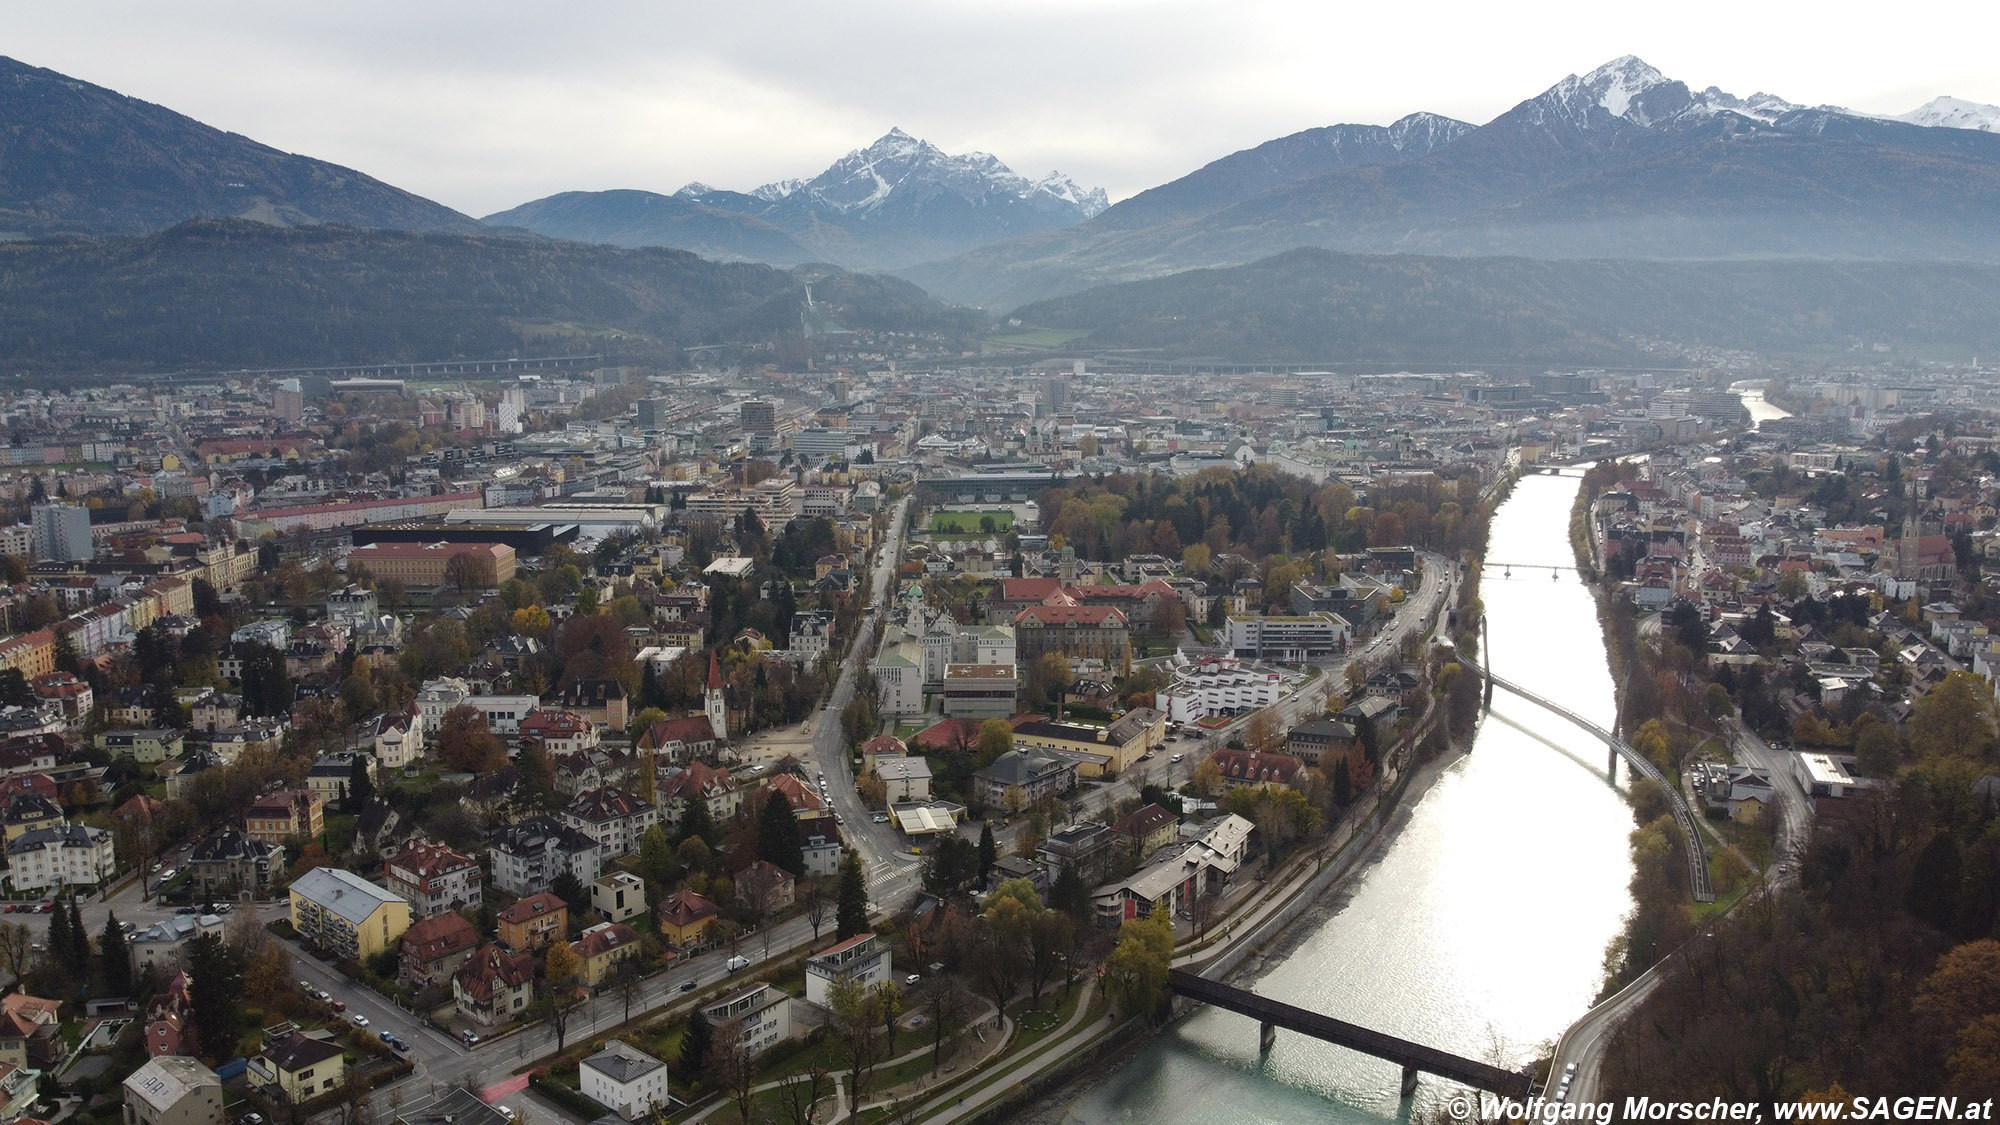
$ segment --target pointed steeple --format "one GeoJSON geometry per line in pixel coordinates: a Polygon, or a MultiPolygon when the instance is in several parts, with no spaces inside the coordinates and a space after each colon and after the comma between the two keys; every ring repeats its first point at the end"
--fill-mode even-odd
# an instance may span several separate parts
{"type": "Polygon", "coordinates": [[[719,664],[715,652],[711,649],[711,655],[710,667],[706,684],[706,688],[710,690],[719,690],[724,686],[719,669],[719,664]]]}
{"type": "Polygon", "coordinates": [[[726,700],[723,688],[723,682],[715,652],[711,650],[711,663],[706,687],[703,694],[704,712],[709,719],[713,733],[718,740],[728,741],[726,700]]]}

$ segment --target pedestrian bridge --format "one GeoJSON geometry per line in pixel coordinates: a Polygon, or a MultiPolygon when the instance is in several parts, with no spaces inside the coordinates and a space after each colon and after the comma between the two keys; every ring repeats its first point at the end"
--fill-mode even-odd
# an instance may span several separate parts
{"type": "Polygon", "coordinates": [[[1262,1050],[1271,1049],[1277,1028],[1284,1028],[1398,1064],[1403,1068],[1401,1089],[1405,1098],[1415,1091],[1418,1073],[1429,1073],[1478,1089],[1525,1100],[1530,1088],[1530,1076],[1383,1033],[1208,979],[1178,968],[1169,972],[1168,986],[1178,995],[1259,1020],[1262,1050]]]}
{"type": "Polygon", "coordinates": [[[1458,661],[1463,667],[1483,675],[1489,684],[1487,703],[1490,708],[1490,688],[1497,687],[1553,713],[1605,742],[1609,748],[1608,770],[1615,781],[1617,760],[1622,756],[1635,772],[1655,782],[1670,799],[1674,817],[1682,835],[1692,895],[1696,902],[1709,903],[1715,899],[1695,817],[1677,786],[1650,761],[1619,736],[1561,705],[1491,672],[1461,655],[1458,661]]]}

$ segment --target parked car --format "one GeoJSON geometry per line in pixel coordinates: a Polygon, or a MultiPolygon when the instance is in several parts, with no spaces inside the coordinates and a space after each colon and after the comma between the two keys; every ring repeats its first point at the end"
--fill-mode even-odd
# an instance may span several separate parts
{"type": "Polygon", "coordinates": [[[889,816],[885,813],[876,813],[871,818],[873,823],[881,824],[889,822],[889,816]]]}
{"type": "Polygon", "coordinates": [[[342,1001],[338,1000],[334,1000],[331,1004],[332,1009],[337,1013],[345,1013],[347,1005],[342,1001]]]}
{"type": "Polygon", "coordinates": [[[322,1002],[326,1002],[332,999],[330,994],[323,990],[315,990],[314,995],[316,999],[322,1002]]]}
{"type": "Polygon", "coordinates": [[[1170,764],[1176,764],[1182,761],[1185,755],[1178,753],[1176,753],[1169,758],[1170,764]]]}
{"type": "Polygon", "coordinates": [[[922,980],[921,974],[911,973],[905,979],[905,986],[914,987],[920,984],[922,980]]]}
{"type": "Polygon", "coordinates": [[[473,1031],[465,1030],[460,1033],[461,1041],[468,1047],[475,1045],[480,1041],[479,1035],[473,1031]]]}
{"type": "Polygon", "coordinates": [[[353,1024],[357,1027],[365,1028],[368,1027],[370,1022],[367,1016],[356,1012],[351,1018],[353,1024]]]}

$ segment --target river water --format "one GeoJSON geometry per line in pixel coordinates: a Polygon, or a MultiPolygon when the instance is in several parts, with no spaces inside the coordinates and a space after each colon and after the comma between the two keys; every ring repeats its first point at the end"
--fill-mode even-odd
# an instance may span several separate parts
{"type": "MultiPolygon", "coordinates": [[[[1630,908],[1629,809],[1604,779],[1606,748],[1582,731],[1502,691],[1481,726],[1471,753],[1444,767],[1316,923],[1258,978],[1237,980],[1256,992],[1461,1054],[1513,1066],[1528,1061],[1587,1009],[1601,982],[1603,954],[1630,908]]],[[[1069,1123],[1376,1122],[1404,1115],[1396,1066],[1288,1032],[1260,1059],[1254,1020],[1205,1009],[1182,1021],[1061,1107],[1047,1107],[1040,1119],[1069,1123]]],[[[1573,562],[1566,529],[1579,477],[1529,475],[1495,514],[1481,592],[1489,618],[1493,665],[1500,674],[1608,727],[1614,716],[1613,688],[1592,598],[1571,572],[1546,570],[1573,562]]],[[[1425,1075],[1416,1099],[1435,1095],[1443,1081],[1425,1075]]]]}
{"type": "Polygon", "coordinates": [[[1792,416],[1790,412],[1767,401],[1764,394],[1764,382],[1753,380],[1733,384],[1731,390],[1736,393],[1749,413],[1753,423],[1753,428],[1760,428],[1763,422],[1792,416]]]}

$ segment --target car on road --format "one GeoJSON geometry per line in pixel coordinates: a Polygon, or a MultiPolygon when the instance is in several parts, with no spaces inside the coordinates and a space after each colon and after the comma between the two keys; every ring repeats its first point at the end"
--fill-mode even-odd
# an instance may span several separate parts
{"type": "Polygon", "coordinates": [[[332,998],[330,994],[323,990],[315,990],[314,995],[315,999],[324,1002],[330,1001],[332,998]]]}
{"type": "Polygon", "coordinates": [[[922,979],[921,975],[913,973],[906,976],[904,983],[906,986],[913,987],[921,983],[922,979]]]}
{"type": "Polygon", "coordinates": [[[469,1030],[465,1030],[460,1033],[461,1042],[468,1047],[476,1045],[480,1040],[480,1036],[474,1032],[469,1030]]]}
{"type": "Polygon", "coordinates": [[[170,867],[158,873],[158,884],[163,885],[173,880],[179,873],[177,869],[170,867]]]}
{"type": "Polygon", "coordinates": [[[367,1016],[356,1012],[351,1018],[353,1024],[357,1027],[364,1028],[368,1027],[370,1022],[367,1016]]]}
{"type": "Polygon", "coordinates": [[[682,983],[679,987],[679,991],[684,992],[692,992],[696,987],[698,983],[694,980],[689,980],[682,983]]]}
{"type": "Polygon", "coordinates": [[[1169,758],[1170,764],[1176,764],[1180,762],[1184,759],[1184,755],[1180,753],[1176,753],[1169,758]]]}
{"type": "Polygon", "coordinates": [[[871,821],[878,824],[888,823],[890,818],[886,813],[877,813],[872,816],[871,821]]]}
{"type": "Polygon", "coordinates": [[[335,1000],[331,1002],[332,1009],[337,1013],[345,1013],[347,1005],[343,1001],[335,1000]]]}
{"type": "Polygon", "coordinates": [[[511,1108],[504,1104],[498,1104],[493,1107],[508,1120],[512,1121],[516,1120],[516,1112],[511,1108]]]}
{"type": "Polygon", "coordinates": [[[236,1125],[264,1125],[265,1119],[261,1113],[252,1112],[244,1115],[236,1120],[236,1125]]]}

